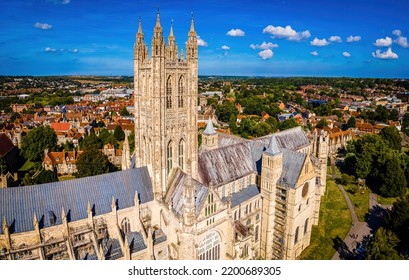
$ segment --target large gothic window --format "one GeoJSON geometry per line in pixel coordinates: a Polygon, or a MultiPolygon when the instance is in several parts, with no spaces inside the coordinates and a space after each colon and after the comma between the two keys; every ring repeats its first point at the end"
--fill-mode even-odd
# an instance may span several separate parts
{"type": "Polygon", "coordinates": [[[298,242],[299,232],[299,227],[297,227],[295,232],[294,243],[295,244],[299,243],[298,242]]]}
{"type": "Polygon", "coordinates": [[[304,229],[304,236],[307,232],[308,228],[308,223],[309,219],[307,218],[305,222],[304,229]]]}
{"type": "Polygon", "coordinates": [[[171,77],[169,77],[166,84],[166,108],[172,108],[172,84],[171,77]]]}
{"type": "Polygon", "coordinates": [[[179,143],[178,151],[179,153],[178,152],[179,160],[179,165],[181,169],[184,169],[184,142],[182,138],[179,143]]]}
{"type": "Polygon", "coordinates": [[[178,106],[179,108],[183,108],[184,106],[184,102],[183,98],[184,92],[184,80],[182,75],[179,80],[178,87],[178,106]]]}
{"type": "Polygon", "coordinates": [[[169,174],[172,168],[172,143],[171,140],[168,144],[167,149],[167,173],[169,174]]]}
{"type": "Polygon", "coordinates": [[[221,241],[220,237],[218,233],[214,231],[206,235],[205,237],[200,244],[198,251],[198,259],[201,260],[219,260],[220,258],[220,247],[221,241]]]}
{"type": "Polygon", "coordinates": [[[121,223],[121,229],[124,234],[125,234],[131,231],[130,226],[130,222],[128,218],[124,218],[121,223]]]}

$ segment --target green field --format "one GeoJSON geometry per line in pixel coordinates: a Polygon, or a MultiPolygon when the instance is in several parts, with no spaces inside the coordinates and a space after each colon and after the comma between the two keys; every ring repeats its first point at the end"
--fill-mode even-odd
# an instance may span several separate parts
{"type": "Polygon", "coordinates": [[[20,171],[28,171],[32,169],[34,166],[36,164],[30,161],[28,159],[24,164],[19,170],[20,171]]]}
{"type": "Polygon", "coordinates": [[[369,209],[369,194],[370,192],[368,188],[363,189],[359,190],[356,185],[348,184],[348,185],[344,187],[350,199],[354,206],[356,214],[357,214],[359,221],[364,222],[365,220],[365,215],[368,213],[369,209]],[[358,190],[354,194],[354,189],[358,190]]]}
{"type": "Polygon", "coordinates": [[[313,226],[311,236],[311,242],[310,246],[306,248],[300,257],[300,259],[309,260],[328,260],[332,258],[336,251],[334,247],[334,239],[344,239],[350,228],[352,222],[348,207],[343,195],[332,179],[327,179],[327,187],[326,194],[322,197],[319,222],[318,226],[313,226]]]}

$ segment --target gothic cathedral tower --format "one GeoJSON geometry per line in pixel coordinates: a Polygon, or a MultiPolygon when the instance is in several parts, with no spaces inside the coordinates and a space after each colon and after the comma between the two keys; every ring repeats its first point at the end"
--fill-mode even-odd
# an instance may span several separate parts
{"type": "Polygon", "coordinates": [[[134,90],[135,112],[135,145],[136,167],[147,166],[150,173],[156,198],[160,199],[166,193],[169,175],[173,169],[179,167],[186,173],[197,179],[197,94],[198,72],[198,47],[193,16],[186,44],[186,59],[182,50],[179,55],[173,32],[173,26],[171,25],[167,45],[164,40],[158,11],[151,46],[151,51],[149,56],[140,20],[134,50],[134,90]]]}

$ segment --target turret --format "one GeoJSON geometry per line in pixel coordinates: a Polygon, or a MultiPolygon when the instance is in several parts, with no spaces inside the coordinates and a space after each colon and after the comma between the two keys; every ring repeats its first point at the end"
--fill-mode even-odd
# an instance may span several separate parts
{"type": "Polygon", "coordinates": [[[188,34],[188,40],[186,44],[186,55],[187,59],[198,59],[198,50],[197,35],[194,28],[194,21],[193,14],[192,14],[190,30],[188,34]]]}
{"type": "Polygon", "coordinates": [[[167,55],[167,59],[171,61],[172,61],[176,60],[178,56],[177,45],[175,42],[175,37],[173,33],[173,21],[172,21],[170,29],[170,33],[168,37],[167,55]]]}
{"type": "Polygon", "coordinates": [[[203,150],[211,150],[217,148],[218,148],[218,137],[217,133],[214,128],[211,120],[209,116],[206,127],[202,135],[202,146],[201,146],[203,150]]]}
{"type": "Polygon", "coordinates": [[[156,24],[154,28],[154,34],[152,40],[152,57],[157,57],[164,56],[164,51],[165,45],[163,37],[161,24],[160,21],[160,14],[158,10],[157,15],[156,24]]]}

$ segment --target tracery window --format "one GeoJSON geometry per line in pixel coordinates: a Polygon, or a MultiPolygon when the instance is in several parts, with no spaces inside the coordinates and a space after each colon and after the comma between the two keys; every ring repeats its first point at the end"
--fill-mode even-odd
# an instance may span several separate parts
{"type": "Polygon", "coordinates": [[[182,170],[184,169],[184,142],[182,138],[179,143],[178,149],[179,151],[179,165],[182,170]]]}
{"type": "Polygon", "coordinates": [[[167,149],[167,173],[169,174],[172,168],[172,143],[171,140],[168,144],[167,149]]]}
{"type": "Polygon", "coordinates": [[[121,229],[124,234],[125,234],[131,231],[130,226],[130,222],[128,218],[127,217],[125,218],[121,221],[121,229]]]}
{"type": "Polygon", "coordinates": [[[183,98],[184,92],[184,80],[182,75],[179,80],[178,87],[178,106],[179,108],[183,108],[184,106],[184,102],[183,98]]]}
{"type": "Polygon", "coordinates": [[[218,233],[214,231],[205,236],[205,237],[200,244],[198,251],[198,259],[201,260],[219,260],[220,258],[220,249],[221,239],[218,233]]]}
{"type": "Polygon", "coordinates": [[[166,108],[170,109],[171,107],[172,109],[172,83],[171,78],[170,76],[167,80],[166,87],[166,108]]]}

